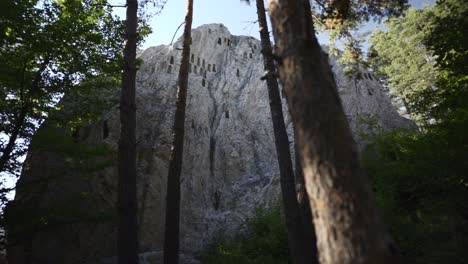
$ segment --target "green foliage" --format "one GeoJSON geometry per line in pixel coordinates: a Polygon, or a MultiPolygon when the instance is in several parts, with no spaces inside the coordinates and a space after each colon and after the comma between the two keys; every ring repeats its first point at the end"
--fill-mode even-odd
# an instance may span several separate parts
{"type": "Polygon", "coordinates": [[[408,263],[462,263],[467,256],[462,247],[466,242],[468,231],[466,223],[468,207],[466,206],[468,181],[466,175],[468,154],[466,136],[468,132],[467,81],[466,72],[460,71],[463,67],[458,58],[466,55],[466,51],[460,47],[440,46],[440,42],[446,43],[452,36],[462,37],[456,34],[466,19],[455,12],[451,18],[452,28],[437,23],[448,23],[443,17],[444,10],[453,5],[458,6],[458,13],[464,14],[461,1],[439,1],[434,7],[419,11],[410,9],[401,20],[392,19],[387,22],[388,31],[375,33],[372,39],[375,54],[371,60],[374,64],[375,70],[388,80],[388,86],[393,95],[403,101],[412,116],[425,125],[423,133],[397,132],[373,137],[374,143],[368,150],[364,158],[369,173],[373,180],[379,206],[383,209],[385,218],[400,246],[408,263]],[[440,26],[446,29],[445,34],[438,34],[440,26]]]}
{"type": "Polygon", "coordinates": [[[468,71],[467,58],[468,60],[468,48],[467,50],[468,36],[466,30],[468,26],[468,4],[463,0],[439,0],[432,10],[432,19],[428,23],[428,28],[430,32],[426,38],[425,43],[427,45],[432,49],[437,56],[436,60],[439,66],[443,69],[447,69],[451,71],[456,75],[466,75],[468,71]]]}
{"type": "MultiPolygon", "coordinates": [[[[84,177],[96,177],[95,173],[111,165],[115,156],[109,148],[103,145],[88,145],[76,143],[69,134],[98,120],[102,113],[116,103],[115,98],[120,84],[124,38],[124,22],[112,14],[112,8],[107,0],[7,0],[0,3],[0,177],[9,177],[20,174],[21,165],[20,158],[24,156],[32,139],[32,150],[54,155],[60,155],[66,168],[61,168],[51,173],[45,173],[31,184],[21,185],[28,191],[22,190],[21,194],[40,193],[45,197],[48,193],[43,189],[65,181],[64,177],[78,173],[84,177]]],[[[70,196],[58,202],[50,208],[25,208],[27,202],[15,209],[10,209],[10,217],[19,229],[26,230],[25,234],[31,235],[36,229],[72,221],[80,221],[89,217],[86,211],[74,207],[84,204],[86,194],[70,192],[70,196]]],[[[145,21],[140,20],[138,39],[140,43],[150,30],[145,21]]],[[[0,186],[0,201],[4,202],[7,190],[0,186]]],[[[29,203],[34,206],[38,201],[29,203]]]]}
{"type": "Polygon", "coordinates": [[[357,1],[341,0],[314,0],[312,3],[312,13],[314,21],[314,26],[317,31],[323,31],[329,34],[330,53],[335,56],[340,55],[339,63],[347,64],[346,70],[351,71],[355,70],[358,63],[362,63],[362,53],[361,44],[363,40],[359,37],[354,36],[353,31],[358,29],[362,24],[371,20],[378,21],[386,17],[398,17],[408,6],[408,0],[389,0],[373,1],[361,0],[357,1]],[[343,54],[339,54],[337,43],[339,40],[343,45],[343,54]]]}
{"type": "Polygon", "coordinates": [[[460,133],[458,136],[448,135],[446,129],[435,128],[425,134],[402,132],[394,132],[373,137],[373,144],[369,147],[364,156],[364,163],[371,178],[379,207],[382,209],[386,223],[401,249],[407,263],[462,263],[468,256],[463,246],[467,243],[468,229],[466,223],[468,208],[467,204],[468,182],[466,175],[468,168],[466,161],[466,141],[460,133]]]}
{"type": "Polygon", "coordinates": [[[467,69],[468,53],[466,48],[467,36],[463,33],[468,26],[468,6],[463,0],[448,0],[437,2],[435,6],[421,10],[409,9],[401,19],[392,18],[386,22],[388,30],[375,32],[371,39],[372,44],[369,61],[377,74],[384,78],[395,102],[404,106],[415,120],[421,125],[437,122],[442,122],[455,112],[467,108],[468,84],[467,69]]]}
{"type": "Polygon", "coordinates": [[[227,264],[276,264],[289,263],[289,253],[286,226],[284,220],[284,216],[278,207],[272,210],[259,210],[254,218],[250,219],[246,224],[247,232],[234,240],[222,242],[221,244],[217,245],[204,256],[203,263],[212,264],[222,263],[227,264]]]}
{"type": "Polygon", "coordinates": [[[415,120],[429,120],[427,100],[433,94],[432,90],[435,86],[438,73],[436,68],[433,54],[422,44],[427,34],[427,26],[424,22],[431,16],[427,10],[423,10],[409,9],[402,18],[394,18],[384,22],[388,29],[387,31],[377,30],[370,39],[372,45],[370,53],[370,62],[373,67],[376,74],[382,77],[386,77],[388,84],[388,88],[394,102],[400,107],[405,107],[415,120]]]}
{"type": "Polygon", "coordinates": [[[440,73],[436,85],[439,88],[436,94],[427,103],[434,105],[431,114],[437,121],[442,122],[465,115],[468,110],[468,50],[466,44],[468,41],[468,37],[465,32],[468,27],[468,6],[464,0],[446,0],[437,2],[433,9],[432,18],[428,23],[429,34],[425,37],[425,45],[431,49],[434,53],[440,73]]]}
{"type": "Polygon", "coordinates": [[[364,155],[364,162],[373,181],[378,203],[383,211],[386,222],[401,248],[407,263],[465,263],[468,256],[464,247],[468,244],[468,175],[468,140],[468,78],[467,74],[468,60],[466,46],[467,36],[462,33],[468,26],[468,5],[462,0],[437,1],[435,6],[420,11],[411,9],[400,19],[392,19],[387,22],[388,32],[379,31],[372,37],[374,54],[371,60],[376,71],[388,81],[388,87],[395,97],[401,99],[414,118],[424,125],[422,132],[395,132],[372,137],[373,143],[364,155]]]}
{"type": "Polygon", "coordinates": [[[0,144],[1,156],[0,171],[18,173],[20,164],[15,159],[24,154],[30,139],[44,119],[54,111],[58,100],[65,94],[91,89],[89,83],[94,83],[93,89],[102,84],[102,80],[109,80],[120,75],[123,38],[123,22],[112,16],[112,9],[106,0],[48,0],[42,1],[13,0],[1,2],[0,15],[0,99],[0,133],[2,137],[0,144]],[[11,142],[15,148],[11,150],[11,142]]]}
{"type": "Polygon", "coordinates": [[[346,35],[349,30],[353,30],[360,24],[367,22],[371,20],[378,21],[385,17],[399,16],[408,6],[408,0],[389,0],[373,1],[361,0],[357,1],[341,0],[334,0],[330,1],[324,0],[314,0],[312,4],[314,17],[319,24],[318,26],[320,30],[332,30],[331,34],[335,34],[338,37],[346,35]]]}

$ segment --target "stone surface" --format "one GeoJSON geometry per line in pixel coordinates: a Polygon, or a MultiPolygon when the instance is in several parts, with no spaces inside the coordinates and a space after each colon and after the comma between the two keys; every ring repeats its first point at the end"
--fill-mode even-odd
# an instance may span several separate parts
{"type": "MultiPolygon", "coordinates": [[[[191,60],[182,179],[181,244],[184,263],[195,263],[200,250],[219,240],[231,237],[239,232],[241,225],[254,213],[256,208],[267,207],[279,203],[279,175],[271,123],[266,85],[260,79],[264,71],[259,41],[252,37],[234,36],[221,24],[210,24],[194,29],[192,33],[191,60]]],[[[144,61],[137,75],[137,109],[140,246],[144,263],[159,263],[163,239],[166,179],[171,147],[171,129],[174,115],[177,77],[180,64],[182,44],[179,40],[172,45],[163,45],[149,48],[141,53],[140,58],[144,61]]],[[[112,211],[115,203],[117,178],[115,165],[97,172],[85,173],[68,169],[65,157],[42,150],[33,150],[28,157],[23,175],[19,184],[24,186],[39,179],[47,179],[61,171],[60,176],[52,181],[46,181],[36,193],[19,189],[16,203],[33,202],[40,208],[59,203],[63,198],[86,193],[86,197],[74,209],[95,213],[112,211]]],[[[43,263],[112,263],[115,252],[115,225],[109,220],[71,223],[36,231],[29,241],[33,258],[43,263]]],[[[341,66],[331,59],[341,98],[356,139],[361,145],[366,144],[360,134],[374,131],[413,126],[412,122],[400,117],[383,89],[369,72],[362,71],[350,76],[345,75],[341,66]]],[[[114,108],[103,115],[101,121],[79,131],[80,141],[91,145],[104,143],[116,150],[119,134],[118,108],[114,108]]],[[[11,263],[20,263],[26,249],[27,242],[23,241],[9,250],[11,263]]],[[[288,132],[292,136],[292,125],[290,119],[286,117],[288,132]]]]}

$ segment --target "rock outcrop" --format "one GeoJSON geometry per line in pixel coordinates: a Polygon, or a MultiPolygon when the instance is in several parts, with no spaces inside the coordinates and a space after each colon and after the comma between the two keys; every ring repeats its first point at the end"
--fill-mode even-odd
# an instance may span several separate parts
{"type": "MultiPolygon", "coordinates": [[[[255,209],[275,205],[279,198],[279,175],[266,86],[260,79],[264,73],[260,44],[254,37],[234,36],[221,24],[210,24],[194,29],[192,35],[191,60],[182,179],[181,248],[186,263],[195,262],[199,251],[216,241],[235,235],[244,221],[254,213],[255,209]]],[[[21,263],[27,256],[39,263],[112,263],[116,248],[114,219],[117,179],[116,164],[97,170],[72,170],[67,163],[67,156],[55,154],[52,150],[33,148],[29,155],[19,185],[14,208],[32,202],[39,213],[49,206],[66,206],[68,201],[79,199],[68,209],[78,215],[103,216],[77,221],[65,221],[37,229],[33,228],[8,250],[11,264],[21,263]],[[33,185],[35,191],[28,191],[33,185]]],[[[166,180],[171,147],[171,129],[175,110],[176,83],[181,55],[181,39],[172,45],[163,45],[146,49],[139,55],[143,62],[137,74],[137,122],[140,242],[143,263],[159,263],[163,240],[166,180]]],[[[385,130],[413,126],[412,122],[399,116],[385,92],[370,72],[362,71],[349,76],[345,75],[341,66],[331,59],[341,98],[356,139],[361,145],[365,144],[360,133],[372,133],[376,128],[385,130]]],[[[80,144],[97,145],[103,143],[116,150],[119,134],[118,108],[113,108],[103,115],[101,121],[79,131],[80,144]]],[[[292,134],[291,118],[286,117],[288,131],[292,134]]]]}

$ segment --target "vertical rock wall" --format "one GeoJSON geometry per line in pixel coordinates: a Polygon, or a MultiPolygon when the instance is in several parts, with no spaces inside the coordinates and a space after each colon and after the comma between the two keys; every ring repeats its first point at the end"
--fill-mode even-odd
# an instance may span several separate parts
{"type": "MultiPolygon", "coordinates": [[[[185,262],[190,263],[201,249],[221,239],[235,235],[244,221],[254,213],[255,209],[276,204],[279,198],[279,174],[274,144],[266,86],[260,79],[264,72],[259,41],[252,37],[234,36],[221,24],[208,24],[193,30],[192,35],[191,60],[182,179],[181,247],[185,262]]],[[[177,83],[182,43],[180,39],[172,45],[163,45],[149,48],[141,53],[140,57],[144,62],[137,75],[137,110],[140,246],[144,263],[159,263],[163,239],[166,181],[170,149],[177,83]]],[[[28,157],[25,169],[19,183],[18,195],[14,205],[18,207],[25,204],[36,203],[44,207],[59,204],[65,197],[86,194],[75,209],[84,210],[91,213],[101,212],[105,215],[114,210],[117,182],[115,163],[97,172],[77,172],[67,169],[66,157],[58,155],[46,150],[33,150],[28,157]],[[44,180],[40,191],[27,191],[37,179],[48,179],[59,171],[63,172],[51,181],[44,180]]],[[[112,263],[115,252],[115,230],[112,217],[63,224],[33,231],[9,250],[11,263],[21,263],[26,251],[39,263],[74,263],[97,262],[112,263]]],[[[350,76],[344,75],[342,67],[331,61],[345,110],[357,141],[362,144],[361,132],[371,133],[377,126],[384,130],[412,126],[411,122],[399,116],[383,89],[369,72],[360,72],[350,76]]],[[[116,150],[119,134],[118,109],[114,108],[102,116],[102,120],[87,128],[80,130],[79,139],[80,143],[94,145],[103,143],[116,150]]],[[[292,136],[292,125],[286,116],[288,131],[292,136]]]]}

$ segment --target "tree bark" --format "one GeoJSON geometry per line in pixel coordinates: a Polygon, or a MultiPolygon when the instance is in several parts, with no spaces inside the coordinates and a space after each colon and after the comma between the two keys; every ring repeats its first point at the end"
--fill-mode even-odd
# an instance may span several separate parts
{"type": "Polygon", "coordinates": [[[135,100],[136,80],[136,57],[137,35],[137,16],[138,0],[127,0],[126,27],[126,43],[124,53],[124,66],[122,80],[122,86],[120,106],[120,112],[121,130],[118,151],[118,258],[118,264],[138,264],[138,258],[137,217],[136,175],[136,104],[135,100]]]}
{"type": "Polygon", "coordinates": [[[288,241],[292,262],[298,264],[306,264],[317,263],[316,246],[315,235],[313,231],[313,222],[310,221],[306,223],[303,219],[296,195],[294,174],[291,156],[289,146],[289,141],[284,121],[281,101],[278,84],[275,73],[276,69],[274,63],[271,44],[263,0],[256,0],[257,9],[260,32],[264,66],[266,73],[265,77],[267,84],[272,121],[275,139],[275,143],[280,173],[280,179],[283,203],[288,233],[288,241]],[[312,232],[303,232],[307,230],[312,232]]]}
{"type": "Polygon", "coordinates": [[[269,0],[269,11],[272,21],[276,46],[275,54],[279,61],[279,75],[286,92],[289,107],[292,117],[302,158],[302,164],[306,186],[315,225],[320,263],[324,264],[379,263],[398,263],[398,257],[394,253],[390,240],[379,219],[368,183],[359,163],[358,151],[345,116],[328,61],[316,39],[310,12],[309,0],[269,0]]]}
{"type": "Polygon", "coordinates": [[[191,37],[191,31],[193,11],[193,0],[187,0],[187,11],[185,19],[185,25],[183,37],[183,46],[181,62],[178,79],[178,91],[174,124],[173,129],[174,136],[173,141],[173,148],[170,161],[168,174],[167,185],[165,229],[164,252],[164,264],[177,264],[179,261],[179,235],[180,213],[180,178],[182,166],[183,150],[185,127],[184,129],[186,106],[186,101],[188,86],[189,64],[191,37]]]}

